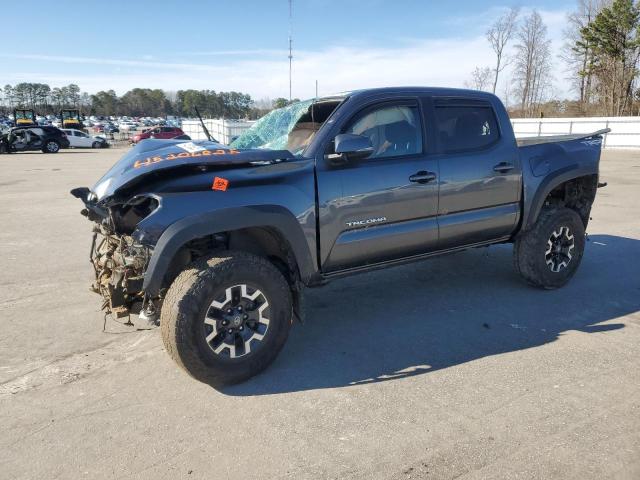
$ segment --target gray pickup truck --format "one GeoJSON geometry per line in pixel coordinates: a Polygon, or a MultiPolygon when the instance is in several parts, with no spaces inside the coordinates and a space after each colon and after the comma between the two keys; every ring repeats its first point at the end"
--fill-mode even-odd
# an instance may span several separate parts
{"type": "Polygon", "coordinates": [[[267,114],[227,147],[213,141],[145,140],[129,151],[91,188],[77,188],[71,192],[85,203],[82,213],[95,223],[91,254],[95,275],[94,290],[102,295],[104,313],[120,317],[135,313],[153,322],[159,318],[163,340],[170,355],[195,378],[216,385],[243,381],[269,366],[284,344],[295,316],[302,319],[304,290],[346,275],[423,259],[468,248],[513,242],[515,270],[531,285],[548,289],[560,287],[576,273],[585,248],[585,230],[599,183],[598,173],[603,133],[516,140],[506,110],[496,96],[481,92],[434,88],[383,88],[357,91],[298,103],[267,114]]]}

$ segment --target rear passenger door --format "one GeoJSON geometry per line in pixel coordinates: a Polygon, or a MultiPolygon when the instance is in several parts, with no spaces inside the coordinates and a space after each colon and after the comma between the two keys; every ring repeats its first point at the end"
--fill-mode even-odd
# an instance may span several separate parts
{"type": "Polygon", "coordinates": [[[28,145],[29,149],[33,149],[35,150],[40,149],[43,145],[43,141],[44,133],[43,129],[38,127],[34,127],[27,130],[28,134],[28,145]]]}
{"type": "MultiPolygon", "coordinates": [[[[440,171],[440,183],[438,217],[440,237],[439,248],[443,249],[472,244],[508,237],[515,229],[520,211],[521,169],[516,145],[514,140],[503,137],[496,110],[489,100],[478,99],[434,98],[433,104],[440,171]]],[[[509,121],[505,114],[501,121],[509,121]]]]}

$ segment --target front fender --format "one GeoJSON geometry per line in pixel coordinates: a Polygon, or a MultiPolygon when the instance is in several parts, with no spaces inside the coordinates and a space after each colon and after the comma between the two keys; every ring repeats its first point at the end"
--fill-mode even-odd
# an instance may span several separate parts
{"type": "Polygon", "coordinates": [[[290,244],[296,259],[301,277],[304,283],[311,278],[315,271],[312,255],[308,247],[304,232],[299,222],[293,214],[280,205],[258,205],[227,208],[198,214],[186,217],[172,224],[162,233],[155,247],[146,271],[143,286],[143,291],[153,298],[159,294],[164,279],[172,260],[181,247],[190,240],[218,233],[252,227],[269,227],[278,231],[290,244]]]}

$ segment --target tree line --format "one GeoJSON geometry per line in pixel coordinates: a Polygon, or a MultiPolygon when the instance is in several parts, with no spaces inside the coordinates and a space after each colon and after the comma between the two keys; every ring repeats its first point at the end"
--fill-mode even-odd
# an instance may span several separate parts
{"type": "Polygon", "coordinates": [[[7,85],[0,89],[0,111],[5,114],[11,114],[14,108],[26,108],[35,110],[39,115],[56,114],[67,108],[80,109],[83,115],[97,115],[108,116],[115,115],[159,117],[169,115],[184,117],[194,117],[196,107],[204,118],[257,118],[274,106],[280,99],[266,105],[264,101],[257,104],[252,99],[250,95],[238,92],[216,92],[212,90],[179,90],[175,92],[167,92],[161,89],[135,88],[118,97],[114,90],[100,91],[91,95],[82,91],[77,84],[51,88],[48,84],[23,82],[16,85],[7,85]]]}
{"type": "Polygon", "coordinates": [[[486,32],[486,37],[495,55],[495,65],[476,67],[466,83],[467,87],[501,94],[508,106],[512,116],[620,116],[640,113],[640,89],[637,84],[640,53],[640,9],[634,0],[578,0],[576,10],[568,16],[559,58],[566,68],[566,78],[577,96],[577,100],[560,100],[555,97],[552,83],[554,79],[553,62],[554,51],[541,15],[535,10],[521,19],[519,8],[512,8],[497,19],[486,32]],[[498,80],[507,67],[511,67],[502,92],[497,92],[498,80]]]}

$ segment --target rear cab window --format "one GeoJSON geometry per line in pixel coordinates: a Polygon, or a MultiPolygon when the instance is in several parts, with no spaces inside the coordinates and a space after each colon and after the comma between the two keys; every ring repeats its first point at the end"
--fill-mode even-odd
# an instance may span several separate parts
{"type": "Polygon", "coordinates": [[[489,102],[476,100],[458,100],[454,101],[438,101],[434,102],[436,125],[436,137],[442,153],[454,153],[487,149],[497,143],[500,138],[500,134],[494,109],[489,102]]]}

